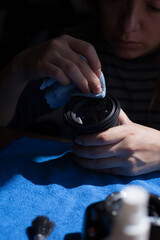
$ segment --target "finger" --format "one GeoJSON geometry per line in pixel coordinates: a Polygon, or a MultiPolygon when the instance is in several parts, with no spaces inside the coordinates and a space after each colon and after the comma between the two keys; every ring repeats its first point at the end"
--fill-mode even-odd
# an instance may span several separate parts
{"type": "Polygon", "coordinates": [[[85,41],[78,39],[72,38],[70,43],[69,44],[72,49],[76,52],[77,52],[83,56],[87,59],[88,63],[99,79],[100,76],[101,70],[101,64],[95,49],[91,44],[85,41]]]}
{"type": "Polygon", "coordinates": [[[120,110],[119,119],[121,125],[122,125],[131,123],[131,121],[122,109],[120,110]]]}
{"type": "Polygon", "coordinates": [[[86,79],[87,79],[89,86],[91,90],[94,94],[97,94],[101,92],[102,90],[101,84],[99,79],[95,73],[89,65],[88,62],[85,61],[81,56],[77,55],[76,54],[76,58],[74,62],[75,62],[80,69],[80,70],[85,78],[86,79]]]}
{"type": "Polygon", "coordinates": [[[76,155],[77,156],[92,159],[107,158],[115,156],[119,157],[121,153],[121,149],[120,149],[114,144],[109,145],[105,146],[98,146],[82,147],[76,144],[74,144],[72,148],[72,150],[76,155]]]}
{"type": "Polygon", "coordinates": [[[69,79],[71,79],[83,93],[88,93],[90,92],[90,88],[89,83],[85,77],[80,70],[78,66],[74,63],[70,61],[66,60],[67,61],[63,62],[63,68],[65,73],[69,79]]]}
{"type": "Polygon", "coordinates": [[[84,92],[83,87],[86,88],[85,85],[86,83],[89,89],[95,94],[97,94],[101,92],[102,90],[101,84],[99,79],[91,68],[86,60],[78,54],[74,52],[71,52],[70,48],[69,51],[64,53],[63,56],[59,56],[59,58],[55,60],[54,60],[59,67],[64,70],[65,74],[74,82],[75,82],[78,87],[84,92]]]}
{"type": "Polygon", "coordinates": [[[116,157],[107,158],[101,159],[90,159],[84,158],[77,156],[75,156],[74,159],[75,162],[79,165],[84,168],[97,170],[101,170],[114,168],[118,168],[122,166],[122,164],[120,160],[116,157]]]}
{"type": "Polygon", "coordinates": [[[123,125],[118,126],[114,127],[102,132],[91,134],[78,136],[75,140],[76,143],[80,145],[87,146],[105,145],[107,145],[117,143],[121,141],[126,137],[128,132],[126,127],[123,125]]]}
{"type": "MultiPolygon", "coordinates": [[[[63,57],[59,56],[55,61],[57,67],[62,70],[66,77],[76,84],[80,90],[84,93],[89,93],[90,91],[89,84],[87,80],[80,70],[78,66],[73,62],[75,61],[71,61],[63,57]]],[[[62,83],[62,80],[58,79],[60,80],[58,81],[62,83]]]]}
{"type": "MultiPolygon", "coordinates": [[[[101,84],[99,79],[96,74],[92,68],[89,64],[87,60],[84,59],[81,52],[80,53],[76,52],[80,50],[82,50],[83,53],[84,45],[87,44],[83,41],[70,37],[65,36],[68,40],[68,47],[63,48],[65,49],[59,49],[62,50],[58,53],[56,52],[50,59],[50,63],[51,63],[56,66],[63,70],[67,77],[77,84],[77,86],[83,91],[81,92],[87,93],[91,91],[96,94],[100,93],[102,90],[101,84]]],[[[94,48],[93,51],[95,51],[94,48]]]]}
{"type": "Polygon", "coordinates": [[[72,82],[71,81],[68,77],[63,71],[62,69],[57,66],[50,63],[46,63],[44,67],[45,67],[45,72],[43,78],[44,76],[45,78],[47,73],[47,77],[53,78],[57,80],[60,83],[64,85],[68,85],[72,82]]]}
{"type": "MultiPolygon", "coordinates": [[[[96,77],[97,78],[93,71],[92,72],[90,68],[88,65],[88,69],[89,75],[85,74],[89,77],[88,78],[87,80],[84,75],[80,70],[77,65],[67,59],[63,58],[60,56],[56,59],[52,60],[52,63],[47,63],[45,66],[45,74],[48,73],[48,75],[46,76],[54,78],[59,82],[64,85],[67,85],[71,83],[72,80],[77,85],[79,89],[80,88],[82,92],[86,93],[90,92],[90,88],[89,84],[92,85],[92,89],[94,87],[93,82],[95,82],[96,77]]],[[[101,87],[99,79],[98,78],[98,83],[94,89],[94,93],[99,93],[97,92],[101,91],[101,87]]],[[[83,65],[87,65],[87,63],[83,63],[85,64],[83,65]]],[[[85,62],[85,60],[80,60],[83,61],[85,62]]],[[[85,68],[87,71],[86,67],[85,68]]]]}

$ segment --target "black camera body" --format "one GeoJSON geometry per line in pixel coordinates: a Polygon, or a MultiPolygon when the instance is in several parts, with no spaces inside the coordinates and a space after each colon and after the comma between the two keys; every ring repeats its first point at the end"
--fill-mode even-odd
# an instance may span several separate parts
{"type": "Polygon", "coordinates": [[[64,119],[66,123],[71,129],[74,137],[82,134],[86,134],[98,132],[108,129],[114,126],[119,125],[119,121],[118,118],[120,110],[120,104],[117,99],[112,96],[111,94],[107,93],[105,98],[93,98],[78,96],[72,97],[66,105],[64,109],[64,119]]]}
{"type": "MultiPolygon", "coordinates": [[[[97,202],[88,206],[85,212],[83,227],[82,240],[102,240],[110,235],[114,219],[116,218],[121,207],[121,205],[123,197],[123,192],[115,192],[107,197],[104,201],[97,202]]],[[[160,197],[158,196],[153,194],[149,194],[148,215],[149,220],[150,218],[151,224],[150,240],[159,240],[160,238],[160,197]]]]}

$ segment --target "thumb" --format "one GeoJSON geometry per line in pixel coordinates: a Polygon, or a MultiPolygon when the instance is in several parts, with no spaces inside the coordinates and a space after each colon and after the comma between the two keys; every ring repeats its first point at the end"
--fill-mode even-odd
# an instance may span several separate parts
{"type": "Polygon", "coordinates": [[[119,117],[119,121],[121,125],[128,124],[132,123],[131,122],[131,121],[122,109],[120,111],[119,117]]]}

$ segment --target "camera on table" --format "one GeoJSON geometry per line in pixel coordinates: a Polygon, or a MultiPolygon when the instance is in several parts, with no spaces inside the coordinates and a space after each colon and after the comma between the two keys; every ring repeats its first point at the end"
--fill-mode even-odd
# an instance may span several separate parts
{"type": "Polygon", "coordinates": [[[74,137],[82,134],[86,134],[98,132],[108,129],[117,125],[119,125],[119,121],[118,118],[120,110],[120,104],[117,99],[112,96],[111,94],[107,93],[105,98],[101,99],[102,98],[93,98],[78,96],[72,97],[66,105],[64,109],[64,119],[67,125],[71,128],[74,137]]]}
{"type": "MultiPolygon", "coordinates": [[[[111,194],[103,201],[97,202],[88,206],[86,210],[83,225],[83,229],[82,240],[102,240],[110,235],[113,223],[115,219],[118,215],[119,211],[120,210],[122,201],[125,196],[123,191],[119,191],[121,192],[116,192],[111,194]]],[[[151,225],[150,240],[159,240],[160,238],[160,197],[156,195],[152,194],[149,194],[148,215],[149,221],[150,219],[151,225]]]]}

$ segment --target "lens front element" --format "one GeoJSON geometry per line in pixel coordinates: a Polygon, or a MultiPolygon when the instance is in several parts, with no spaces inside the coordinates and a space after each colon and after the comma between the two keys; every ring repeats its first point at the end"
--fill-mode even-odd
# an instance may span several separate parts
{"type": "Polygon", "coordinates": [[[115,99],[109,94],[107,94],[107,97],[103,99],[83,97],[72,97],[68,103],[66,105],[64,111],[64,118],[66,122],[72,129],[80,134],[90,133],[102,131],[111,127],[115,126],[119,124],[118,120],[118,116],[120,111],[120,107],[119,102],[115,99]]]}

